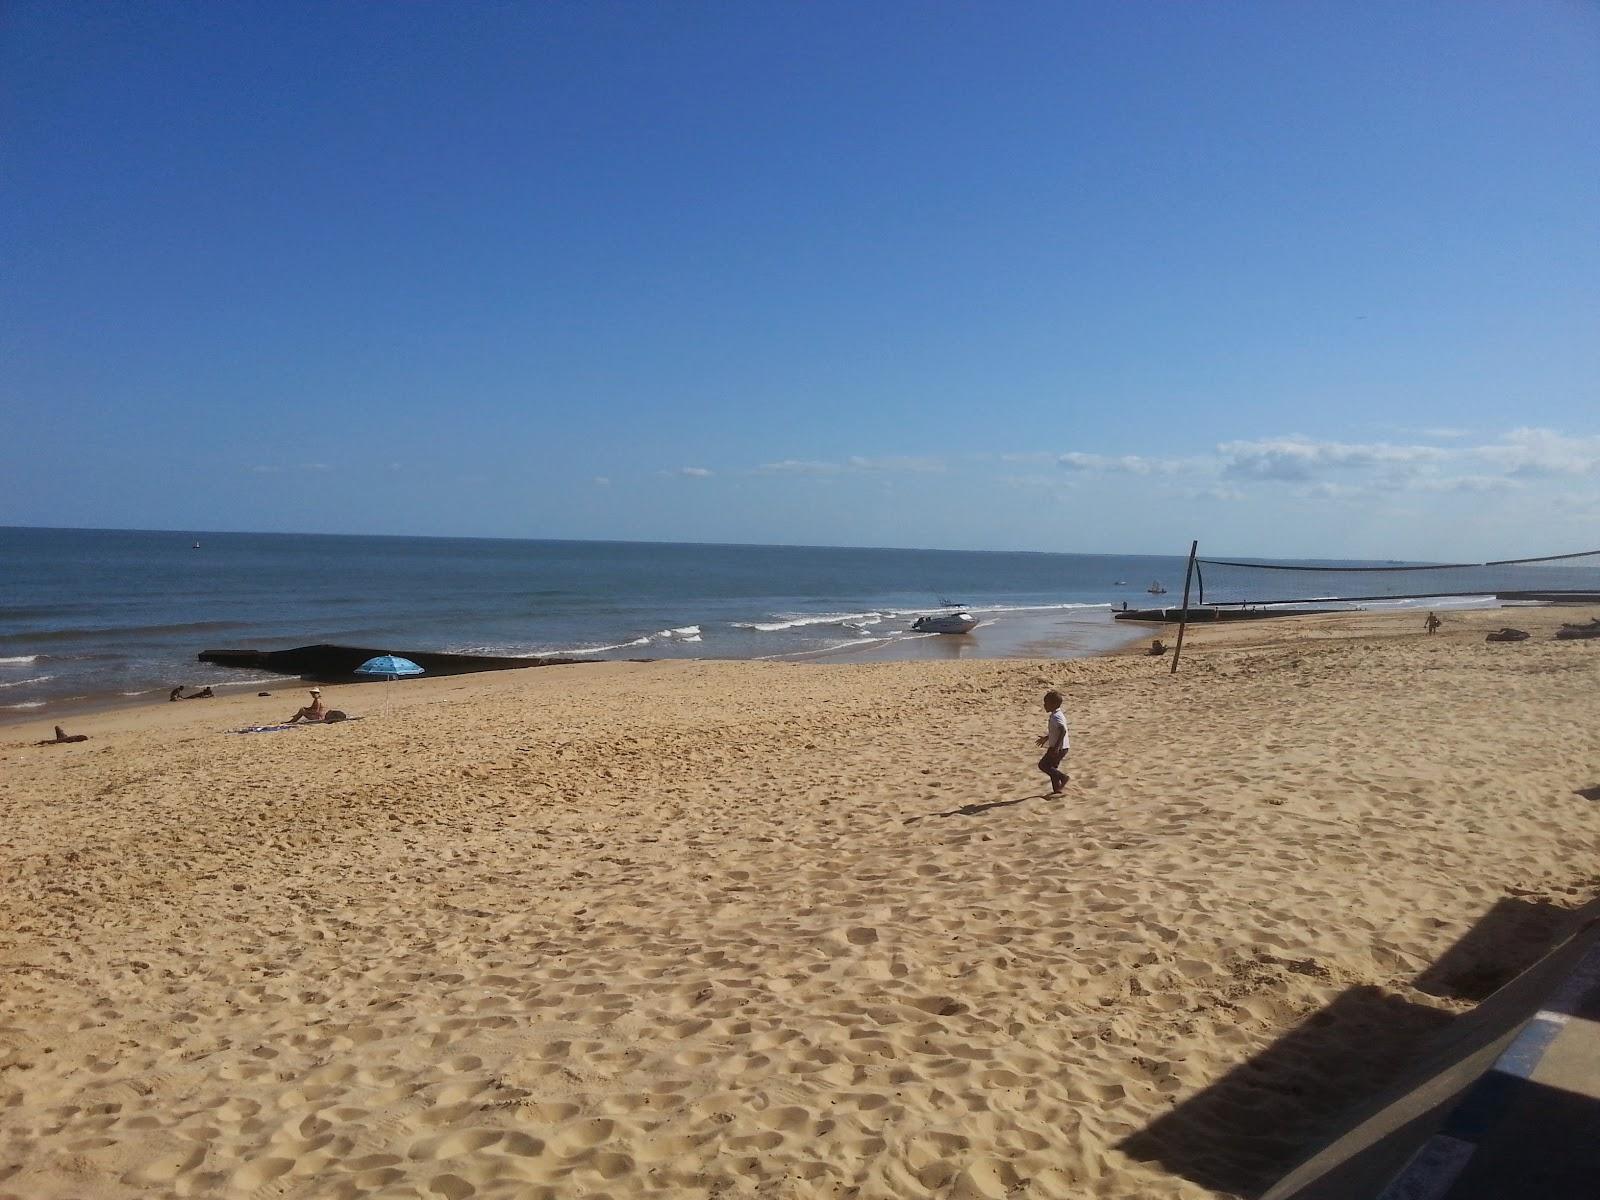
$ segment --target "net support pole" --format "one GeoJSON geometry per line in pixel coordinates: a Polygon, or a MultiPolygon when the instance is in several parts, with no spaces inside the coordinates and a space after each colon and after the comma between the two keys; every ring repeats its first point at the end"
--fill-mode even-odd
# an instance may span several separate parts
{"type": "Polygon", "coordinates": [[[1196,538],[1192,542],[1187,564],[1178,636],[1169,673],[1176,675],[1183,645],[1190,599],[1190,589],[1192,577],[1195,569],[1198,543],[1196,538]]]}

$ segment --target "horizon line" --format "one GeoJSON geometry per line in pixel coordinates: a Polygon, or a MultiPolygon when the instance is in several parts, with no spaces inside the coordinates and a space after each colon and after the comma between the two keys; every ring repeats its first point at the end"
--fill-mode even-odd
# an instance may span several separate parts
{"type": "Polygon", "coordinates": [[[983,549],[933,546],[829,545],[817,543],[716,541],[621,538],[585,538],[544,536],[320,532],[288,530],[204,529],[35,525],[0,524],[0,531],[175,534],[209,536],[254,536],[352,538],[382,538],[451,541],[545,542],[651,546],[687,546],[768,549],[850,550],[924,552],[974,554],[1024,554],[1069,557],[1187,558],[1188,550],[1168,554],[1149,552],[1110,552],[1026,549],[983,549]]]}

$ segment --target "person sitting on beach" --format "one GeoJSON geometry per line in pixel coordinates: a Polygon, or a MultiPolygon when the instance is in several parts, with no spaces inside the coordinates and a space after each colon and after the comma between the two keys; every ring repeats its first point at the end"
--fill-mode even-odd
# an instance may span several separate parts
{"type": "Polygon", "coordinates": [[[311,722],[321,722],[325,720],[327,715],[327,710],[323,705],[320,688],[315,687],[310,690],[311,704],[301,708],[284,723],[294,724],[303,720],[311,722]]]}
{"type": "Polygon", "coordinates": [[[1165,654],[1167,649],[1162,640],[1158,638],[1153,640],[1151,647],[1147,652],[1148,656],[1161,656],[1165,654]]]}
{"type": "Polygon", "coordinates": [[[181,684],[169,693],[169,701],[188,700],[207,698],[214,698],[214,693],[210,685],[188,696],[181,695],[186,685],[181,684]]]}
{"type": "Polygon", "coordinates": [[[1437,617],[1436,613],[1430,611],[1425,622],[1425,627],[1428,634],[1433,635],[1442,624],[1442,621],[1437,617]]]}
{"type": "Polygon", "coordinates": [[[1051,690],[1043,698],[1043,705],[1049,715],[1046,734],[1036,739],[1036,745],[1047,748],[1038,763],[1038,769],[1047,774],[1052,784],[1051,795],[1061,795],[1069,777],[1058,769],[1069,750],[1069,738],[1067,725],[1061,709],[1063,698],[1059,692],[1051,690]]]}

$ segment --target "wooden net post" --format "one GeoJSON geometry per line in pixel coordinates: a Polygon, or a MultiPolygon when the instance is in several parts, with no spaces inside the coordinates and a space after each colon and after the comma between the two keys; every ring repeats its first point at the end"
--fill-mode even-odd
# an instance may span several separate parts
{"type": "Polygon", "coordinates": [[[1191,580],[1196,566],[1197,538],[1192,542],[1187,564],[1179,631],[1169,674],[1176,674],[1178,667],[1185,634],[1190,598],[1191,580]]]}

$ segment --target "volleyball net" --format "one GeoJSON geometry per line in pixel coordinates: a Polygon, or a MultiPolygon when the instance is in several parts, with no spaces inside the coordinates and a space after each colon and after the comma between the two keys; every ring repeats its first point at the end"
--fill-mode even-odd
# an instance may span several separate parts
{"type": "Polygon", "coordinates": [[[1195,557],[1196,604],[1215,607],[1318,605],[1341,607],[1390,602],[1400,606],[1409,601],[1435,601],[1464,604],[1479,601],[1537,601],[1600,602],[1600,550],[1472,563],[1359,562],[1320,560],[1231,559],[1195,557]]]}

